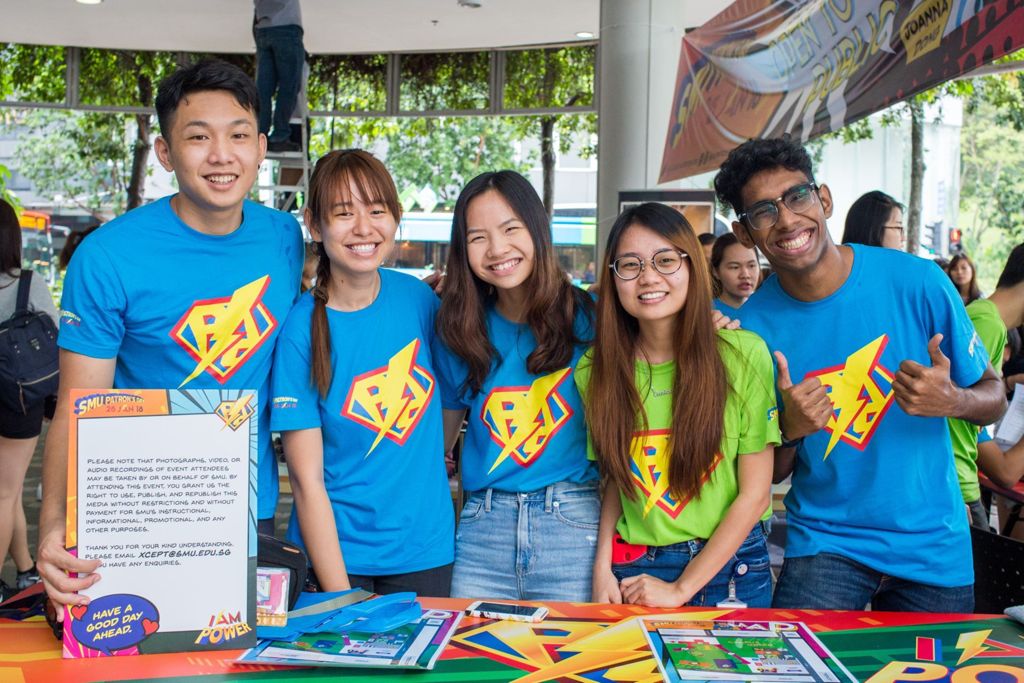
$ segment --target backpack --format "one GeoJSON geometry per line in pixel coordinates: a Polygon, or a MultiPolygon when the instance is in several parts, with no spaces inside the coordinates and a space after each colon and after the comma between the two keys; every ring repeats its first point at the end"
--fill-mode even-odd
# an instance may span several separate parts
{"type": "Polygon", "coordinates": [[[57,328],[47,313],[28,310],[28,303],[32,271],[23,269],[19,279],[15,312],[6,320],[0,323],[0,406],[9,411],[26,415],[29,408],[40,404],[49,396],[57,393],[59,374],[57,339],[57,328]]]}

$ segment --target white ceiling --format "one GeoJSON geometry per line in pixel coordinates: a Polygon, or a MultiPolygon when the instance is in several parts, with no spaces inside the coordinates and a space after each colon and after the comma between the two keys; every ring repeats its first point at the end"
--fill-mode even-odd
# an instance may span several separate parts
{"type": "MultiPolygon", "coordinates": [[[[312,53],[396,52],[485,48],[575,41],[579,31],[599,32],[599,0],[483,0],[481,9],[460,7],[457,0],[301,0],[306,50],[312,53]]],[[[73,0],[0,0],[0,42],[131,49],[201,52],[253,52],[254,46],[251,34],[252,0],[104,0],[100,5],[83,5],[73,0]]]]}

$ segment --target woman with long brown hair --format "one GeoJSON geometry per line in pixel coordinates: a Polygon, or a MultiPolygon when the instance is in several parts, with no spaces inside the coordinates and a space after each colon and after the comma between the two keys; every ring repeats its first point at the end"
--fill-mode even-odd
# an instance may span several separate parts
{"type": "Polygon", "coordinates": [[[394,249],[401,208],[394,182],[382,162],[363,150],[337,150],[319,159],[312,175],[305,218],[319,255],[315,285],[301,296],[284,325],[275,349],[271,427],[281,433],[296,505],[287,538],[304,545],[320,588],[328,592],[358,587],[380,594],[407,591],[433,596],[448,596],[453,555],[454,519],[443,456],[442,416],[433,367],[434,319],[439,302],[428,286],[410,276],[380,267],[394,249]]]}
{"type": "Polygon", "coordinates": [[[571,374],[592,336],[592,300],[588,294],[572,286],[555,257],[548,216],[536,191],[524,177],[510,170],[482,174],[466,185],[455,206],[443,300],[438,316],[438,333],[450,350],[436,359],[444,392],[446,425],[457,424],[469,413],[461,459],[462,482],[468,493],[458,526],[452,596],[581,601],[589,599],[599,508],[596,467],[586,458],[586,433],[581,401],[571,374]]]}
{"type": "Polygon", "coordinates": [[[592,448],[606,481],[593,574],[593,601],[624,602],[653,606],[712,605],[733,596],[753,607],[770,606],[771,577],[763,522],[769,518],[773,447],[780,442],[771,357],[762,339],[745,330],[716,330],[711,311],[712,294],[708,266],[697,238],[683,215],[661,204],[648,203],[626,210],[615,222],[608,240],[600,292],[594,345],[578,366],[576,380],[583,394],[592,448]]]}
{"type": "Polygon", "coordinates": [[[957,254],[951,259],[947,268],[947,273],[954,284],[965,305],[983,297],[978,285],[975,265],[967,254],[957,254]]]}

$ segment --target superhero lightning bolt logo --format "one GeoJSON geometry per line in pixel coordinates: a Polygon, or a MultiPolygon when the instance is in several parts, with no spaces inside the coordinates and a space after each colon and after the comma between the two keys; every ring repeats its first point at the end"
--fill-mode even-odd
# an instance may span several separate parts
{"type": "Polygon", "coordinates": [[[892,389],[893,373],[880,364],[880,358],[888,342],[888,335],[882,335],[849,356],[843,365],[825,369],[810,373],[807,377],[818,377],[828,392],[834,411],[825,428],[830,437],[825,453],[825,459],[841,440],[860,450],[866,447],[884,415],[893,402],[894,394],[892,389]]]}
{"type": "Polygon", "coordinates": [[[538,378],[528,387],[499,387],[492,390],[483,403],[480,418],[488,428],[492,438],[501,448],[488,473],[493,471],[510,456],[521,466],[528,467],[540,457],[550,440],[574,413],[557,391],[559,387],[571,374],[571,368],[566,368],[538,378]]]}
{"type": "Polygon", "coordinates": [[[196,368],[180,383],[179,389],[206,371],[223,384],[252,357],[277,326],[277,322],[262,302],[262,298],[270,282],[269,276],[264,276],[235,290],[229,297],[196,301],[176,324],[169,335],[197,362],[196,368]]]}
{"type": "MultiPolygon", "coordinates": [[[[647,498],[643,512],[645,519],[656,506],[675,520],[689,502],[689,498],[682,500],[676,500],[670,491],[668,475],[668,450],[670,446],[670,430],[652,430],[645,432],[639,432],[634,435],[631,445],[632,458],[631,469],[633,480],[647,498]]],[[[707,480],[721,460],[721,455],[716,453],[716,458],[702,480],[707,480]]]]}
{"type": "Polygon", "coordinates": [[[412,341],[390,358],[387,365],[355,377],[351,385],[342,410],[342,415],[378,433],[365,457],[369,456],[385,437],[400,445],[404,444],[419,422],[427,408],[434,391],[435,379],[426,369],[416,363],[420,343],[418,339],[412,341]]]}
{"type": "Polygon", "coordinates": [[[253,403],[253,394],[248,394],[236,400],[222,401],[215,410],[215,414],[223,420],[226,426],[230,427],[233,431],[237,431],[246,421],[256,413],[256,407],[253,403]]]}

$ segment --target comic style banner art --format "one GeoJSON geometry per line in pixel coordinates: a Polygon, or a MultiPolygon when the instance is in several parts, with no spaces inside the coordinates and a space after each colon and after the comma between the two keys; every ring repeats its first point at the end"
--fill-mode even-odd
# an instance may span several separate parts
{"type": "Polygon", "coordinates": [[[750,138],[790,135],[803,141],[834,130],[948,80],[956,78],[1024,46],[1024,3],[1014,0],[739,0],[708,22],[684,36],[659,182],[682,178],[718,167],[730,150],[750,138]]]}
{"type": "MultiPolygon", "coordinates": [[[[631,605],[545,603],[551,614],[539,624],[465,616],[433,671],[415,672],[416,683],[463,681],[534,683],[558,680],[579,683],[658,683],[663,678],[644,631],[644,616],[656,615],[658,620],[723,620],[752,625],[766,621],[803,623],[855,679],[872,683],[934,682],[939,683],[1019,683],[1024,681],[1024,627],[1006,618],[978,615],[868,612],[833,612],[806,610],[720,609],[653,610],[631,605]]],[[[366,669],[293,669],[272,673],[265,667],[241,666],[235,663],[239,650],[155,655],[151,657],[99,657],[82,666],[62,666],[58,644],[43,621],[0,622],[0,680],[10,673],[14,680],[83,683],[96,680],[169,679],[210,675],[221,681],[325,679],[368,680],[366,669]]],[[[466,609],[468,600],[424,598],[425,609],[466,609]]],[[[374,672],[373,681],[408,681],[404,672],[374,672]]]]}

